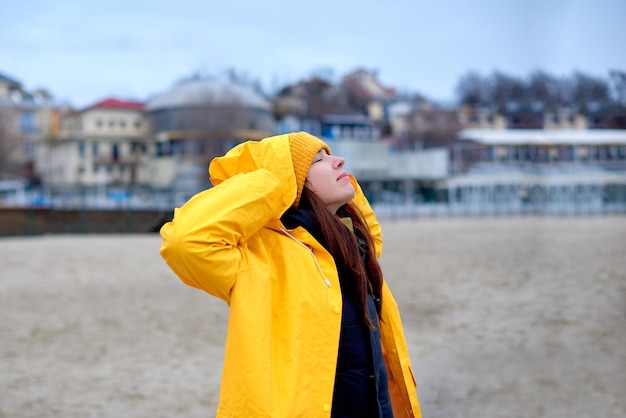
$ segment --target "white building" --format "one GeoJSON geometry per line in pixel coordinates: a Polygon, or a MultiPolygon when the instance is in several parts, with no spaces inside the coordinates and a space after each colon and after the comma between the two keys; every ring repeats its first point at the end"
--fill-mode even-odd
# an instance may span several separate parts
{"type": "Polygon", "coordinates": [[[448,191],[448,203],[484,213],[497,212],[544,212],[562,214],[579,212],[598,213],[602,212],[621,211],[626,200],[626,130],[485,130],[474,129],[461,131],[453,156],[454,176],[440,183],[440,188],[448,191]]]}
{"type": "Polygon", "coordinates": [[[372,202],[409,203],[426,199],[434,199],[435,190],[434,185],[436,181],[446,179],[449,173],[449,152],[447,148],[441,147],[415,151],[396,152],[389,142],[381,140],[379,130],[367,115],[322,115],[315,117],[301,118],[294,116],[285,117],[279,122],[278,127],[280,134],[301,129],[318,136],[328,143],[334,154],[346,158],[345,169],[356,176],[365,193],[372,202]]]}
{"type": "Polygon", "coordinates": [[[126,184],[146,184],[150,182],[150,157],[153,145],[148,132],[143,103],[109,98],[76,112],[67,113],[62,117],[60,134],[51,136],[41,148],[38,158],[38,164],[41,173],[42,183],[53,185],[80,185],[84,186],[126,184]]]}

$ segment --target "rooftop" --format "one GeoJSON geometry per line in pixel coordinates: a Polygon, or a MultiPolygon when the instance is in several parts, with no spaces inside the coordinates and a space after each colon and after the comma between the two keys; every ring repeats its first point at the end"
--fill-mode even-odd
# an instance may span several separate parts
{"type": "Polygon", "coordinates": [[[0,73],[0,82],[14,86],[19,86],[20,84],[20,82],[16,80],[9,77],[2,73],[0,73]]]}
{"type": "Polygon", "coordinates": [[[581,129],[575,130],[557,129],[553,130],[535,129],[510,129],[506,130],[486,129],[466,129],[459,132],[458,137],[461,140],[474,141],[487,144],[500,145],[527,145],[572,144],[626,144],[626,130],[616,129],[589,129],[585,130],[581,129]]]}
{"type": "Polygon", "coordinates": [[[82,111],[98,108],[99,109],[115,109],[138,110],[144,110],[145,106],[144,103],[134,101],[130,101],[122,100],[114,98],[107,98],[89,106],[82,111]]]}
{"type": "Polygon", "coordinates": [[[186,107],[193,107],[211,105],[239,105],[249,108],[254,108],[268,111],[271,110],[271,103],[252,89],[248,87],[213,79],[191,79],[180,82],[165,92],[156,96],[149,101],[147,105],[148,111],[186,107]]]}

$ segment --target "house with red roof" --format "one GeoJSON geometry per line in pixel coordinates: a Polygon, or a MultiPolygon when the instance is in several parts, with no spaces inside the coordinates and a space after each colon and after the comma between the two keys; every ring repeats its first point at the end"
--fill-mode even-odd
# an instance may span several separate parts
{"type": "Polygon", "coordinates": [[[149,132],[142,102],[126,100],[111,97],[99,101],[82,109],[69,112],[62,117],[60,133],[48,140],[47,161],[41,161],[42,179],[45,183],[57,185],[68,184],[92,185],[133,184],[140,184],[148,182],[151,144],[149,132]]]}

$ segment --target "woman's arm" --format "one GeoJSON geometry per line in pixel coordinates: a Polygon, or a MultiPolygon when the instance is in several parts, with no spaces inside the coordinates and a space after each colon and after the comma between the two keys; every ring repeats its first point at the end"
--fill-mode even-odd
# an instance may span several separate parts
{"type": "Polygon", "coordinates": [[[173,220],[165,224],[161,229],[162,245],[160,253],[170,267],[184,283],[201,289],[229,303],[231,290],[235,282],[238,272],[248,267],[246,241],[272,219],[279,217],[286,208],[282,198],[283,189],[275,175],[264,169],[260,169],[249,173],[237,175],[212,188],[197,194],[181,207],[175,210],[173,220]]]}

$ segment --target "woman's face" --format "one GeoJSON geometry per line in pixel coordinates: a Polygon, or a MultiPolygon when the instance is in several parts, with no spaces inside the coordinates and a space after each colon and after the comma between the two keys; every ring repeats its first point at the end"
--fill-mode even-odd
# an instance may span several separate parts
{"type": "Polygon", "coordinates": [[[335,213],[339,207],[350,201],[355,196],[355,190],[348,175],[343,169],[345,160],[340,157],[328,155],[326,150],[322,149],[315,156],[308,172],[305,183],[308,189],[315,193],[326,205],[331,212],[335,213]]]}

